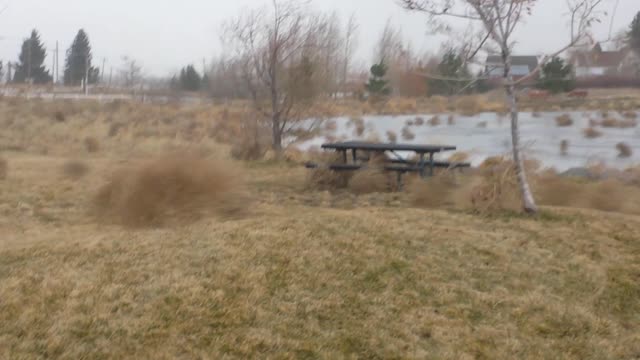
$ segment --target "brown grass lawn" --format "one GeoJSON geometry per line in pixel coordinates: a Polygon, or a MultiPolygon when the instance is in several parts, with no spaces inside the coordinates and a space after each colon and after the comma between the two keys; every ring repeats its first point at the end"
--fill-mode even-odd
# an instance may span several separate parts
{"type": "Polygon", "coordinates": [[[157,136],[130,138],[136,129],[130,129],[112,139],[97,123],[76,128],[73,116],[53,127],[37,145],[6,131],[1,140],[27,149],[2,153],[8,164],[7,178],[0,183],[0,359],[165,359],[284,358],[303,359],[635,359],[640,357],[640,217],[587,210],[548,208],[537,219],[506,213],[483,217],[466,212],[414,209],[403,194],[371,194],[359,196],[308,190],[305,186],[306,171],[297,165],[265,162],[240,163],[251,201],[245,215],[229,218],[208,215],[194,222],[161,227],[131,228],[104,224],[90,215],[90,201],[107,177],[118,166],[132,164],[162,150],[197,142],[202,152],[215,155],[222,148],[195,136],[165,140],[157,136]],[[64,170],[69,161],[83,161],[90,169],[81,177],[68,177],[64,170]],[[80,155],[85,136],[101,134],[99,151],[80,155]],[[65,126],[75,129],[65,144],[55,140],[65,126]],[[43,143],[50,149],[45,155],[38,149],[43,143]]]}

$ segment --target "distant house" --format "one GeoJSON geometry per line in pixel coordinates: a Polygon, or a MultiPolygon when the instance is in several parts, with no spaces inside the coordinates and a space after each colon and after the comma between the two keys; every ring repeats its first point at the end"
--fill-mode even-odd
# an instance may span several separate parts
{"type": "Polygon", "coordinates": [[[574,53],[571,60],[574,66],[577,78],[624,75],[638,75],[638,67],[640,60],[638,56],[632,51],[628,49],[624,49],[612,51],[604,51],[600,44],[596,44],[591,50],[574,53]]]}
{"type": "MultiPolygon", "coordinates": [[[[511,56],[512,64],[511,71],[515,80],[522,78],[529,75],[537,68],[539,63],[537,56],[511,56]]],[[[501,56],[495,55],[489,55],[486,61],[485,68],[485,74],[491,79],[496,80],[503,77],[504,69],[501,56]]],[[[537,75],[533,77],[536,79],[537,75]]]]}

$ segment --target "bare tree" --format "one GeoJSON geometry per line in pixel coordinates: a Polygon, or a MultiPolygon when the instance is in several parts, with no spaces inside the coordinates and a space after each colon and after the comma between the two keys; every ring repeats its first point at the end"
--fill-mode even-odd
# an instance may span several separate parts
{"type": "Polygon", "coordinates": [[[141,80],[141,76],[142,68],[136,60],[127,56],[122,57],[123,64],[120,70],[121,77],[125,87],[132,88],[138,84],[141,80]]]}
{"type": "Polygon", "coordinates": [[[272,149],[278,153],[282,151],[284,137],[299,130],[304,117],[304,110],[310,103],[315,94],[312,82],[314,78],[315,66],[323,60],[316,58],[317,35],[320,30],[319,16],[312,16],[305,10],[308,2],[272,0],[272,8],[248,11],[224,26],[225,30],[225,39],[235,52],[235,60],[241,69],[243,79],[257,112],[269,119],[272,135],[272,149]]]}
{"type": "Polygon", "coordinates": [[[480,47],[489,42],[498,48],[501,55],[503,66],[503,85],[511,117],[511,133],[513,157],[523,202],[524,210],[529,213],[536,213],[538,209],[528,182],[521,149],[518,119],[519,112],[515,89],[517,85],[530,79],[537,74],[546,62],[577,44],[586,37],[591,26],[597,19],[598,14],[597,8],[604,0],[566,0],[569,18],[569,38],[566,46],[553,53],[543,57],[539,65],[531,74],[515,81],[511,72],[513,46],[515,42],[514,33],[520,23],[531,14],[537,0],[396,0],[406,9],[427,14],[432,25],[436,28],[447,27],[442,19],[453,18],[464,19],[481,24],[485,35],[481,37],[480,47]]]}
{"type": "Polygon", "coordinates": [[[349,71],[350,71],[351,59],[356,48],[358,43],[358,33],[357,33],[359,26],[356,18],[354,13],[349,18],[349,19],[346,25],[344,41],[344,51],[343,66],[341,84],[343,94],[347,93],[346,85],[348,81],[349,71]]]}

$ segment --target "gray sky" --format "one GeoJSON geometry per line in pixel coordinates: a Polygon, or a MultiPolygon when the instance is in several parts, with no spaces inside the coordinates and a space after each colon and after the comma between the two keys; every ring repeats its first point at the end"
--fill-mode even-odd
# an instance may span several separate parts
{"type": "MultiPolygon", "coordinates": [[[[261,6],[267,0],[19,0],[0,0],[0,4],[7,4],[7,9],[0,16],[0,59],[16,61],[21,42],[35,26],[40,32],[43,40],[49,49],[55,48],[56,39],[60,42],[60,61],[63,62],[65,52],[79,28],[84,28],[89,34],[94,52],[94,64],[100,64],[103,58],[107,58],[107,73],[110,66],[118,69],[123,55],[128,55],[139,60],[143,65],[145,74],[164,75],[190,63],[201,65],[203,58],[210,58],[221,51],[219,40],[220,24],[227,19],[237,15],[244,8],[261,6]]],[[[369,62],[376,39],[389,17],[394,24],[402,27],[404,37],[411,42],[416,51],[437,51],[440,46],[438,38],[428,34],[424,15],[408,13],[397,6],[394,0],[314,0],[313,4],[318,10],[335,11],[345,19],[352,13],[356,13],[360,26],[358,60],[369,62]]],[[[567,20],[562,17],[566,9],[564,0],[538,0],[533,14],[519,30],[516,52],[539,54],[558,48],[567,41],[567,20]]],[[[640,9],[640,0],[620,0],[614,23],[614,33],[628,26],[634,16],[640,9]]],[[[603,38],[607,37],[615,0],[606,0],[602,9],[610,13],[595,29],[597,35],[603,38]]],[[[51,56],[46,61],[51,67],[51,56]]]]}

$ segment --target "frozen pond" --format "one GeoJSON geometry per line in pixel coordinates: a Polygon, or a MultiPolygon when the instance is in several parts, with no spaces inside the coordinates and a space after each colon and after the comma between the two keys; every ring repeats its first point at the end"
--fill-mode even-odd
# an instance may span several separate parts
{"type": "MultiPolygon", "coordinates": [[[[602,162],[612,167],[623,168],[640,164],[640,126],[625,129],[596,127],[604,134],[600,137],[591,139],[584,137],[583,130],[590,127],[590,118],[600,122],[602,118],[598,112],[547,112],[538,114],[520,113],[520,122],[522,142],[528,158],[538,159],[546,167],[553,167],[560,171],[575,167],[581,167],[594,162],[602,162]],[[619,158],[616,145],[621,142],[628,144],[633,150],[633,155],[629,158],[619,158]],[[570,114],[573,120],[573,125],[566,127],[557,127],[555,118],[563,114],[570,114]],[[561,155],[560,145],[563,140],[569,140],[567,155],[561,155]]],[[[363,116],[365,130],[363,136],[357,136],[354,125],[345,117],[331,119],[336,123],[335,131],[325,130],[325,136],[315,138],[300,145],[302,149],[318,147],[328,139],[347,140],[365,140],[377,137],[380,141],[387,141],[386,132],[391,131],[397,134],[397,142],[416,144],[432,144],[457,146],[459,151],[469,153],[472,164],[477,165],[487,157],[508,154],[510,150],[510,124],[508,116],[502,117],[494,113],[483,113],[471,117],[456,115],[453,126],[448,124],[448,115],[439,115],[440,124],[432,127],[428,122],[434,115],[388,116],[363,116]],[[418,117],[424,118],[424,124],[408,126],[410,130],[416,137],[412,140],[402,140],[402,130],[408,121],[414,121],[418,117]]],[[[622,119],[621,115],[613,112],[608,116],[622,119]]],[[[447,158],[451,153],[441,155],[447,158]]]]}

